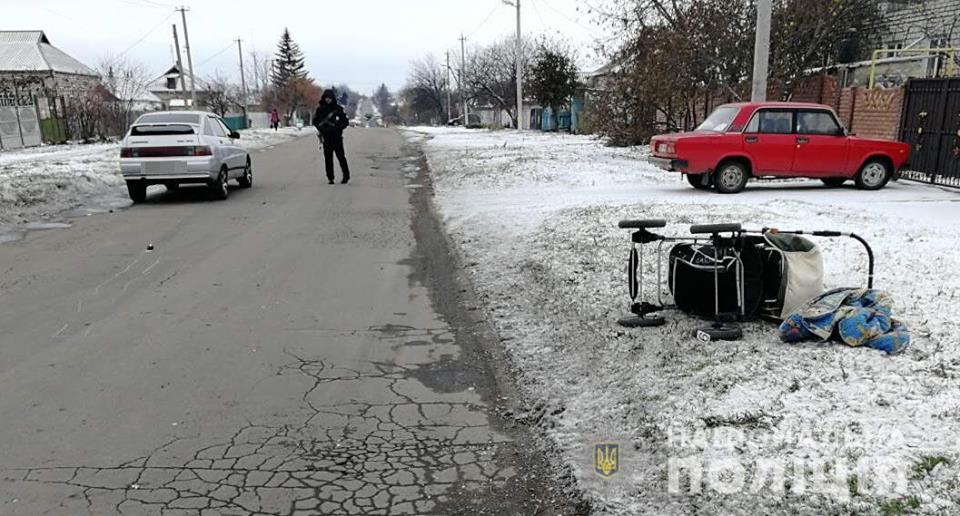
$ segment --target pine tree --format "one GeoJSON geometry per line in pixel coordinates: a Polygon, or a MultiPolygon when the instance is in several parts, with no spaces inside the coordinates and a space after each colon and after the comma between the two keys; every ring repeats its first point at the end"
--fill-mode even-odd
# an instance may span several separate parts
{"type": "Polygon", "coordinates": [[[385,84],[381,84],[374,93],[372,99],[373,102],[382,115],[386,115],[393,103],[393,96],[385,84]]]}
{"type": "Polygon", "coordinates": [[[287,86],[291,78],[306,78],[307,74],[304,63],[304,58],[299,47],[292,39],[289,31],[286,27],[278,44],[278,48],[271,73],[271,80],[275,88],[279,90],[284,90],[287,86]]]}

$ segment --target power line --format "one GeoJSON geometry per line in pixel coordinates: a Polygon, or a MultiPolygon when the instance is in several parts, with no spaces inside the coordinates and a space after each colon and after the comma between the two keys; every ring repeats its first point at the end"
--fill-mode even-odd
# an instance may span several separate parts
{"type": "Polygon", "coordinates": [[[491,10],[479,25],[472,31],[468,33],[467,38],[471,37],[477,33],[490,19],[495,12],[501,7],[500,4],[496,4],[491,10]]]}
{"type": "Polygon", "coordinates": [[[142,36],[135,42],[121,52],[118,56],[122,56],[131,50],[138,45],[149,36],[164,24],[169,18],[173,16],[173,11],[165,17],[161,21],[142,36]]]}
{"type": "Polygon", "coordinates": [[[539,0],[547,7],[569,21],[577,25],[582,28],[591,33],[591,35],[597,36],[594,28],[588,27],[579,22],[553,6],[546,0],[539,0]]]}
{"type": "Polygon", "coordinates": [[[233,47],[236,42],[233,41],[225,47],[214,54],[208,57],[201,62],[197,63],[197,68],[217,57],[233,47]]]}
{"type": "Polygon", "coordinates": [[[168,8],[172,6],[161,5],[153,2],[148,3],[147,0],[117,0],[123,3],[130,5],[142,7],[157,8],[168,8]]]}
{"type": "Polygon", "coordinates": [[[549,27],[544,20],[540,13],[539,9],[535,0],[531,0],[531,2],[534,8],[534,10],[537,16],[545,30],[549,30],[549,27]]]}
{"type": "Polygon", "coordinates": [[[581,0],[584,5],[585,5],[593,11],[599,14],[608,19],[621,20],[622,17],[609,12],[610,11],[603,10],[596,7],[586,0],[581,0]]]}

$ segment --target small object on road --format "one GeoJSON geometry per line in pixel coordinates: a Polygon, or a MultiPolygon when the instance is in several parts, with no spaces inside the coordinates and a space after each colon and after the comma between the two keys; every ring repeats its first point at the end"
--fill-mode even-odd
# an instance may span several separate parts
{"type": "Polygon", "coordinates": [[[146,250],[147,252],[151,252],[154,250],[154,246],[152,243],[147,245],[146,250]]]}

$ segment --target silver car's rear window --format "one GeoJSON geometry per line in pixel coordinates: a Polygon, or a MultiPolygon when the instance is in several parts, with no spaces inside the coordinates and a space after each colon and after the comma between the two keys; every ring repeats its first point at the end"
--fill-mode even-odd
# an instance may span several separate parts
{"type": "Polygon", "coordinates": [[[194,126],[183,124],[166,124],[162,125],[136,125],[131,128],[130,136],[165,135],[184,135],[195,134],[195,130],[194,126]]]}
{"type": "Polygon", "coordinates": [[[201,121],[200,116],[196,114],[180,113],[152,113],[150,114],[145,114],[137,119],[136,124],[167,123],[194,124],[200,125],[201,121]]]}

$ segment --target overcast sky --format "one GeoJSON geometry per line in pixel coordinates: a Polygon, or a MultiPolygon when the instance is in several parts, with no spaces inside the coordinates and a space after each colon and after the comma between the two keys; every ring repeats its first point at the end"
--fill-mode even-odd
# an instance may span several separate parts
{"type": "MultiPolygon", "coordinates": [[[[237,51],[232,39],[242,38],[245,52],[252,49],[272,53],[285,26],[303,50],[311,77],[323,85],[344,82],[366,94],[383,81],[394,90],[402,86],[412,59],[431,52],[441,57],[446,49],[459,51],[459,33],[468,35],[467,47],[486,43],[515,33],[515,9],[496,0],[182,0],[189,9],[187,20],[195,70],[200,78],[218,71],[239,78],[237,51]]],[[[181,17],[172,8],[180,3],[173,0],[0,0],[0,30],[43,29],[53,44],[92,67],[105,55],[125,52],[158,75],[172,64],[172,23],[181,17]]],[[[579,48],[582,68],[590,69],[601,63],[593,51],[594,41],[604,33],[584,10],[585,3],[601,5],[604,0],[522,0],[524,33],[531,35],[546,33],[560,36],[579,48]]]]}

